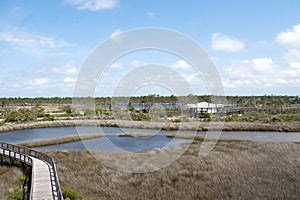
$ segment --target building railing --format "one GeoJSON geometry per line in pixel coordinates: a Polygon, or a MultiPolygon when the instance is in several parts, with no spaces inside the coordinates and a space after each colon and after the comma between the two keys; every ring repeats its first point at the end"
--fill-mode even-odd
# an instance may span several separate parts
{"type": "MultiPolygon", "coordinates": [[[[43,161],[47,163],[49,167],[50,176],[52,191],[53,199],[56,200],[63,200],[63,199],[59,183],[58,175],[57,174],[56,167],[54,159],[50,156],[41,152],[26,148],[2,142],[0,142],[0,153],[1,153],[5,156],[7,156],[16,160],[18,160],[32,166],[32,161],[31,157],[33,157],[43,161]]],[[[31,188],[30,196],[32,196],[32,190],[31,188]]],[[[33,185],[30,186],[33,187],[33,185]]]]}

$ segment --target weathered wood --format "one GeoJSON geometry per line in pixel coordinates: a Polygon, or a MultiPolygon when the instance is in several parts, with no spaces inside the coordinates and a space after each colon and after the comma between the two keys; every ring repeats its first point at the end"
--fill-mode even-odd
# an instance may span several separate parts
{"type": "Polygon", "coordinates": [[[38,159],[32,157],[33,161],[32,170],[32,199],[35,200],[41,199],[46,200],[51,200],[53,199],[52,192],[51,184],[50,173],[48,165],[45,162],[38,159]]]}
{"type": "Polygon", "coordinates": [[[13,160],[18,160],[28,165],[32,166],[31,189],[30,200],[50,200],[63,199],[60,192],[59,185],[57,181],[56,171],[54,161],[51,163],[49,163],[43,159],[36,157],[30,156],[35,155],[40,152],[35,152],[35,154],[32,154],[31,150],[28,151],[28,154],[22,153],[25,152],[25,148],[21,148],[11,145],[5,143],[1,143],[0,149],[0,153],[1,157],[4,156],[8,157],[13,160]]]}

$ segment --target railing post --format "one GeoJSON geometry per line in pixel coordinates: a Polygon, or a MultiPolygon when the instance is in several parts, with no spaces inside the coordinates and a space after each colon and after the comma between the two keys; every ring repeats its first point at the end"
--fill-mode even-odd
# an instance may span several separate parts
{"type": "Polygon", "coordinates": [[[1,167],[3,164],[3,156],[4,155],[0,154],[0,161],[1,167]]]}

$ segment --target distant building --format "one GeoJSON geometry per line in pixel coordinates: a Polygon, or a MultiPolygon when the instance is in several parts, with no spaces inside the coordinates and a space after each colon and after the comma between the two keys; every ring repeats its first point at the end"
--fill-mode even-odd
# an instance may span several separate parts
{"type": "Polygon", "coordinates": [[[188,104],[187,103],[186,108],[190,114],[190,117],[203,117],[205,113],[216,113],[220,110],[224,108],[224,105],[222,104],[217,104],[205,102],[200,102],[202,103],[192,104],[188,104]]]}

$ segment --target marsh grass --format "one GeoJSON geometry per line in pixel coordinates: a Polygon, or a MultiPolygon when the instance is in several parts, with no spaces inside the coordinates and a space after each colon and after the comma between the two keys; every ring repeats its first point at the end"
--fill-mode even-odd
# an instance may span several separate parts
{"type": "Polygon", "coordinates": [[[148,133],[137,133],[133,135],[136,137],[143,138],[154,136],[152,135],[154,134],[148,133]]]}
{"type": "Polygon", "coordinates": [[[63,137],[49,140],[43,140],[31,142],[21,143],[20,143],[16,145],[21,146],[29,148],[39,147],[43,146],[56,145],[66,143],[75,142],[77,141],[91,139],[98,138],[106,136],[105,134],[92,134],[90,135],[82,135],[80,136],[76,135],[63,137]]]}
{"type": "Polygon", "coordinates": [[[13,167],[3,166],[0,165],[0,199],[6,199],[5,195],[4,195],[6,191],[11,191],[15,188],[19,186],[18,180],[23,174],[23,172],[18,168],[14,166],[13,167]]]}
{"type": "Polygon", "coordinates": [[[133,137],[144,138],[153,136],[153,134],[149,133],[121,133],[123,134],[118,134],[119,137],[133,137]]]}
{"type": "Polygon", "coordinates": [[[131,121],[121,120],[57,120],[54,121],[50,121],[32,122],[17,124],[6,124],[0,127],[0,132],[3,132],[17,130],[37,128],[62,127],[79,126],[106,126],[111,127],[134,128],[164,130],[187,130],[196,131],[194,130],[202,131],[213,130],[234,131],[268,131],[291,132],[300,132],[300,122],[276,122],[268,123],[246,122],[225,122],[223,127],[223,122],[221,122],[222,127],[221,128],[217,126],[209,128],[210,122],[188,122],[174,123],[170,122],[166,123],[160,122],[131,121]]]}
{"type": "Polygon", "coordinates": [[[121,133],[123,134],[118,134],[119,137],[134,137],[134,134],[130,133],[121,133]]]}
{"type": "Polygon", "coordinates": [[[199,136],[183,135],[171,134],[167,134],[166,137],[173,138],[186,139],[191,140],[203,142],[203,141],[210,142],[208,141],[221,142],[249,142],[251,141],[244,140],[228,139],[217,139],[209,138],[205,138],[205,136],[199,136]]]}
{"type": "MultiPolygon", "coordinates": [[[[61,185],[63,189],[70,188],[76,191],[78,199],[87,198],[96,200],[101,199],[218,199],[297,199],[300,195],[300,162],[299,157],[300,147],[300,143],[287,143],[223,142],[219,142],[209,155],[201,159],[198,156],[201,144],[193,145],[185,152],[183,156],[168,166],[157,171],[149,173],[128,173],[119,171],[106,166],[102,162],[98,161],[88,151],[59,151],[57,152],[45,151],[55,158],[61,185]]],[[[132,154],[128,153],[116,153],[115,158],[131,160],[132,154]]],[[[160,150],[168,153],[176,153],[177,149],[172,149],[160,150]]],[[[111,157],[111,154],[103,153],[99,153],[100,157],[111,157]]],[[[149,155],[155,153],[154,151],[149,151],[149,155]]]]}

